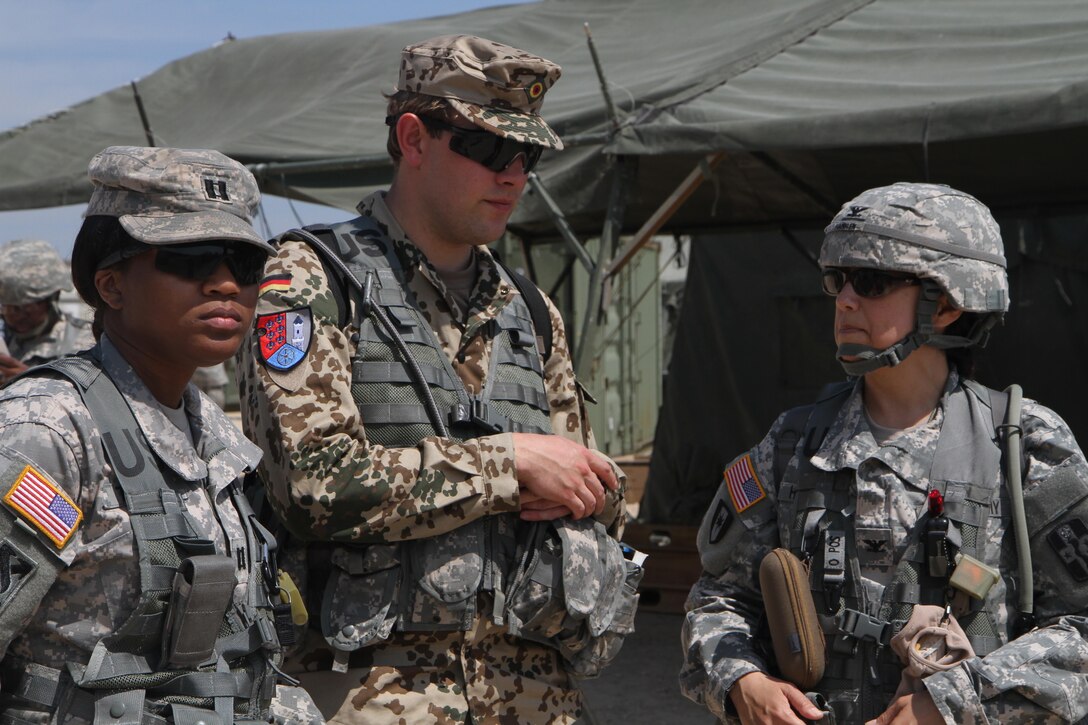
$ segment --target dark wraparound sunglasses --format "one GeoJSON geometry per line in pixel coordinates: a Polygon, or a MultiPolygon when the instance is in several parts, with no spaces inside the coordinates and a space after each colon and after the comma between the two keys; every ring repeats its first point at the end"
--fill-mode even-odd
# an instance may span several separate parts
{"type": "Polygon", "coordinates": [[[268,255],[262,250],[250,244],[211,243],[160,247],[156,250],[155,266],[160,271],[187,279],[202,281],[211,276],[221,263],[225,262],[239,284],[244,285],[256,284],[260,281],[268,255]]]}
{"type": "Polygon", "coordinates": [[[859,296],[865,298],[878,298],[899,287],[917,284],[921,281],[917,278],[909,275],[886,272],[869,268],[832,268],[825,268],[822,273],[822,286],[825,293],[832,296],[838,295],[848,282],[859,296]]]}
{"type": "MultiPolygon", "coordinates": [[[[418,116],[427,127],[437,130],[445,130],[450,132],[449,147],[452,151],[478,163],[495,172],[505,171],[520,155],[523,160],[524,173],[528,173],[534,169],[540,158],[544,147],[517,141],[483,130],[472,130],[463,128],[429,116],[418,116]]],[[[385,120],[388,125],[395,126],[399,116],[390,116],[385,120]]]]}
{"type": "Polygon", "coordinates": [[[266,252],[250,244],[226,242],[211,242],[180,245],[157,246],[149,245],[128,248],[104,258],[97,268],[101,269],[149,250],[155,250],[154,265],[159,271],[186,279],[202,281],[211,276],[221,263],[225,263],[239,285],[250,285],[259,283],[268,256],[266,252]]]}

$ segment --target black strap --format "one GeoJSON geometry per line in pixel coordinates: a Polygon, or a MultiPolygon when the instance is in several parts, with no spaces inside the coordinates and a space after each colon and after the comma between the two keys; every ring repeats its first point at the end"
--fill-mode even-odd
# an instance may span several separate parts
{"type": "Polygon", "coordinates": [[[551,355],[553,346],[553,332],[550,314],[543,294],[533,282],[508,266],[496,257],[496,261],[510,277],[516,287],[523,297],[529,309],[535,331],[542,342],[542,359],[545,365],[551,355]]]}

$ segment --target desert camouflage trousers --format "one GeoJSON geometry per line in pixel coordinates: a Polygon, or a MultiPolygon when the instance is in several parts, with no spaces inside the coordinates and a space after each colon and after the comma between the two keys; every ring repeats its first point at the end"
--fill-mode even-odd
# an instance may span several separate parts
{"type": "Polygon", "coordinates": [[[467,723],[482,725],[509,725],[557,723],[571,725],[581,714],[581,694],[561,665],[558,653],[553,649],[506,635],[504,629],[479,616],[471,630],[460,632],[414,633],[395,634],[384,644],[356,651],[345,674],[331,672],[332,652],[318,632],[309,632],[302,652],[285,660],[285,672],[299,679],[331,725],[411,725],[467,723]]]}

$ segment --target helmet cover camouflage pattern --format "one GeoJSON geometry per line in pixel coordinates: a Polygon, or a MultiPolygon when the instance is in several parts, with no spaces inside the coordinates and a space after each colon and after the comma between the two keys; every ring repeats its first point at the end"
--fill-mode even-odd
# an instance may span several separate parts
{"type": "Polygon", "coordinates": [[[72,286],[69,268],[49,242],[39,240],[20,239],[9,242],[0,248],[0,305],[22,305],[44,300],[62,290],[70,290],[72,286]]]}
{"type": "Polygon", "coordinates": [[[455,110],[480,128],[513,140],[561,150],[564,146],[558,136],[539,115],[545,92],[559,79],[561,68],[550,61],[504,44],[469,35],[452,35],[438,37],[405,47],[402,54],[397,90],[445,98],[455,110]]]}
{"type": "Polygon", "coordinates": [[[935,280],[955,306],[966,311],[984,313],[1003,313],[1009,308],[1009,291],[1004,250],[999,228],[988,208],[972,196],[943,185],[901,182],[869,190],[844,205],[826,229],[819,260],[821,267],[865,267],[905,273],[935,280]]]}
{"type": "Polygon", "coordinates": [[[164,245],[211,241],[236,241],[250,243],[269,253],[275,250],[254,231],[251,221],[260,200],[258,186],[252,174],[238,162],[214,150],[119,146],[111,146],[98,153],[90,162],[88,173],[95,188],[83,216],[104,215],[117,217],[126,231],[135,239],[151,245],[164,245]]]}

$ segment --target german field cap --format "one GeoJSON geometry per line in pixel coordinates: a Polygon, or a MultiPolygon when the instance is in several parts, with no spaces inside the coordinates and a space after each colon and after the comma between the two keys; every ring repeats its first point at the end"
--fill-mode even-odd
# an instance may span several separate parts
{"type": "Polygon", "coordinates": [[[561,73],[559,66],[543,58],[497,42],[469,35],[447,35],[407,46],[403,51],[397,89],[447,99],[455,110],[478,127],[514,140],[555,149],[563,148],[562,141],[539,115],[545,93],[558,79],[561,73]]]}
{"type": "Polygon", "coordinates": [[[111,146],[98,153],[90,162],[88,172],[94,188],[84,216],[104,215],[117,217],[124,228],[134,238],[150,245],[164,245],[208,241],[236,241],[250,243],[270,253],[275,250],[253,230],[251,221],[260,200],[258,186],[252,174],[238,162],[215,150],[120,146],[111,146]]]}

